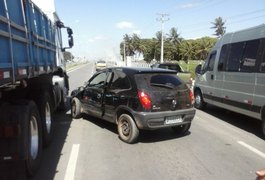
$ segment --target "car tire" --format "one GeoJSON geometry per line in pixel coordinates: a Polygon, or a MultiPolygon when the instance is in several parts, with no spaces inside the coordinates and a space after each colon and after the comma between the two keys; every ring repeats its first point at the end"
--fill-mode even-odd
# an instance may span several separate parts
{"type": "Polygon", "coordinates": [[[81,114],[81,103],[78,98],[73,98],[71,104],[71,112],[72,118],[78,119],[82,117],[81,114]]]}
{"type": "Polygon", "coordinates": [[[195,99],[195,103],[194,104],[195,108],[200,109],[201,109],[201,110],[205,108],[206,104],[203,99],[203,98],[202,94],[200,90],[196,90],[194,94],[195,99]]]}
{"type": "Polygon", "coordinates": [[[178,126],[173,126],[172,129],[175,133],[181,135],[185,135],[189,130],[191,126],[191,123],[187,123],[189,124],[185,124],[178,126]]]}
{"type": "Polygon", "coordinates": [[[119,117],[118,122],[118,130],[119,136],[121,139],[123,141],[129,144],[135,143],[139,135],[139,130],[136,125],[133,119],[130,115],[126,114],[123,114],[119,117]]]}

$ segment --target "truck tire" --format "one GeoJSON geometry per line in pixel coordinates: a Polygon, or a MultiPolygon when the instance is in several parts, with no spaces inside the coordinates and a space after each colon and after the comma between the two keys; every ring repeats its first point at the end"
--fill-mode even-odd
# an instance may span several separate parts
{"type": "Polygon", "coordinates": [[[53,110],[52,106],[51,97],[47,90],[43,92],[45,93],[39,93],[35,99],[39,112],[42,125],[43,139],[43,143],[44,147],[46,147],[50,144],[52,140],[53,130],[53,110]]]}
{"type": "Polygon", "coordinates": [[[73,98],[71,104],[71,112],[72,118],[73,118],[77,119],[82,117],[81,112],[81,103],[78,98],[73,98]]]}
{"type": "Polygon", "coordinates": [[[126,114],[123,114],[119,117],[118,122],[118,133],[120,138],[125,142],[130,144],[135,143],[139,135],[139,131],[134,121],[130,115],[126,114]]]}
{"type": "Polygon", "coordinates": [[[195,103],[194,104],[195,108],[200,109],[201,109],[201,110],[205,108],[206,104],[203,99],[203,98],[202,94],[200,90],[195,90],[194,96],[195,98],[195,103]]]}
{"type": "Polygon", "coordinates": [[[67,101],[68,103],[67,99],[66,94],[65,96],[63,91],[61,91],[61,100],[59,105],[58,110],[63,111],[65,111],[67,107],[67,101]]]}
{"type": "Polygon", "coordinates": [[[189,130],[191,126],[191,123],[187,123],[189,124],[185,124],[178,126],[176,126],[172,127],[172,130],[176,133],[180,135],[185,135],[189,130]]]}
{"type": "Polygon", "coordinates": [[[26,142],[26,146],[28,150],[28,157],[25,161],[27,174],[31,177],[34,176],[38,169],[40,165],[42,152],[42,135],[41,120],[38,111],[37,107],[34,102],[30,101],[28,102],[29,110],[27,122],[27,133],[26,142]]]}

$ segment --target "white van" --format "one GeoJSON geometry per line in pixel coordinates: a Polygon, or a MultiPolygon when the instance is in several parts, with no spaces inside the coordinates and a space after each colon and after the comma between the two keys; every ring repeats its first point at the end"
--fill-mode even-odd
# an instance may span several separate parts
{"type": "Polygon", "coordinates": [[[195,107],[199,109],[204,108],[207,103],[242,114],[262,120],[262,132],[265,138],[265,24],[232,33],[225,34],[215,45],[209,54],[203,66],[198,65],[196,69],[196,76],[194,88],[195,102],[195,107]]]}

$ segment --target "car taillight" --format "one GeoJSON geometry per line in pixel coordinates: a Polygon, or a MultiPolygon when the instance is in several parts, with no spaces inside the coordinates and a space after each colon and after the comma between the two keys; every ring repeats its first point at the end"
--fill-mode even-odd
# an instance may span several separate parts
{"type": "Polygon", "coordinates": [[[138,90],[138,96],[141,103],[144,109],[149,110],[151,109],[151,100],[150,96],[146,93],[142,91],[138,90]]]}
{"type": "Polygon", "coordinates": [[[192,91],[191,89],[189,94],[191,103],[192,104],[194,104],[194,96],[192,91]]]}

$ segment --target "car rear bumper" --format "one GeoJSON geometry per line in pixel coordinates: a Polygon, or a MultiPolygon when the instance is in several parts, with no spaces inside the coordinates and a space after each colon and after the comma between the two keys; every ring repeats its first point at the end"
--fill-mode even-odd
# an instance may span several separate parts
{"type": "Polygon", "coordinates": [[[195,108],[191,108],[189,109],[174,111],[154,112],[134,112],[133,115],[135,119],[137,125],[139,129],[157,129],[167,127],[177,126],[190,123],[193,119],[195,115],[195,108]],[[171,118],[171,119],[175,117],[177,117],[183,119],[181,120],[183,121],[170,124],[168,124],[166,123],[166,119],[171,118]]]}

